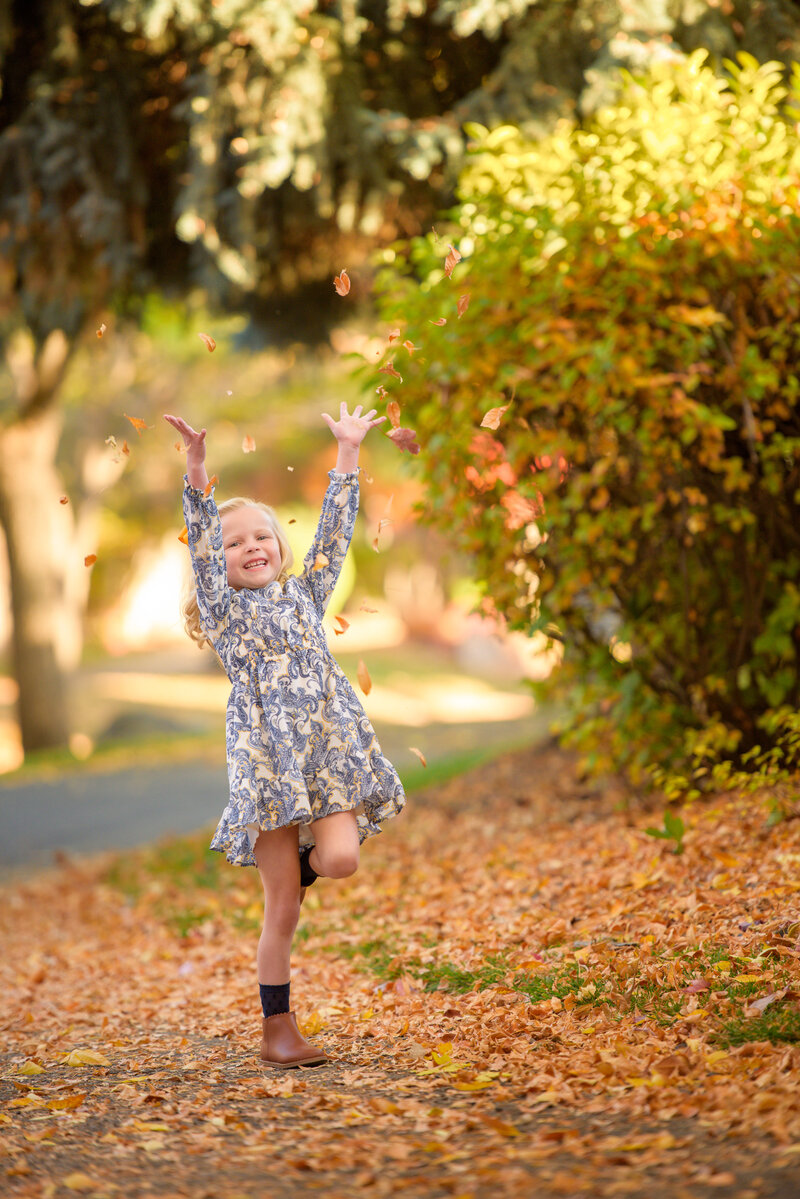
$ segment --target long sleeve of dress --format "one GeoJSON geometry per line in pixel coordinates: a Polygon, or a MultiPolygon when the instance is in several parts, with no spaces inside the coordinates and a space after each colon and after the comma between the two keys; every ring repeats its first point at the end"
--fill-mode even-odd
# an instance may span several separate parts
{"type": "Polygon", "coordinates": [[[329,475],[330,482],[323,501],[320,518],[312,544],[305,558],[300,580],[311,592],[314,605],[321,617],[324,613],[341,570],[353,534],[359,503],[358,471],[342,474],[330,470],[329,475]]]}
{"type": "Polygon", "coordinates": [[[230,600],[220,518],[212,492],[207,498],[202,490],[192,487],[185,478],[183,507],[201,622],[210,639],[214,641],[225,629],[229,617],[230,600]]]}

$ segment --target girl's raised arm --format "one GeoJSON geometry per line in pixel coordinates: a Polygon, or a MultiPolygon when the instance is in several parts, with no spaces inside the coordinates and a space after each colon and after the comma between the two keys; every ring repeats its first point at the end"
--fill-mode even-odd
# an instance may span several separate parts
{"type": "Polygon", "coordinates": [[[164,419],[180,434],[187,449],[187,476],[190,486],[201,490],[205,489],[209,481],[205,466],[206,446],[206,428],[196,431],[181,418],[173,415],[164,414],[164,419]]]}

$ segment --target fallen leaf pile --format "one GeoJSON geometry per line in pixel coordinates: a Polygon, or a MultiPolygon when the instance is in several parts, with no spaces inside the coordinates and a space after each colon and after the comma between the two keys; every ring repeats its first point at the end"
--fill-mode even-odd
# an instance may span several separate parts
{"type": "Polygon", "coordinates": [[[260,1032],[255,953],[262,903],[257,875],[205,852],[207,835],[57,870],[6,887],[1,906],[3,1039],[0,1093],[5,1193],[18,1196],[161,1194],[238,1195],[275,1194],[470,1196],[643,1195],[692,1199],[727,1193],[743,1199],[794,1194],[800,1181],[799,972],[800,821],[768,825],[758,801],[721,800],[688,808],[683,854],[644,833],[654,813],[623,812],[612,784],[588,792],[563,754],[549,748],[514,755],[410,797],[407,810],[364,846],[361,870],[348,881],[320,880],[307,894],[293,958],[292,1002],[307,1036],[335,1059],[323,1069],[275,1073],[256,1058],[260,1032]]]}

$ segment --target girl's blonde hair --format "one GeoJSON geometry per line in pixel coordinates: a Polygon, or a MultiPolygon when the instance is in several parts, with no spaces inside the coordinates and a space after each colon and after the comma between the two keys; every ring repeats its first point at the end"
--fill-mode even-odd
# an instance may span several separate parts
{"type": "MultiPolygon", "coordinates": [[[[287,578],[294,559],[286,534],[279,522],[275,511],[269,506],[262,502],[243,497],[234,497],[225,501],[218,506],[218,511],[221,517],[228,513],[244,507],[255,507],[265,514],[273,531],[280,550],[280,569],[276,580],[283,583],[287,578]]],[[[193,572],[189,569],[185,577],[181,605],[181,613],[186,631],[192,640],[202,647],[206,644],[211,644],[201,621],[193,572]]]]}

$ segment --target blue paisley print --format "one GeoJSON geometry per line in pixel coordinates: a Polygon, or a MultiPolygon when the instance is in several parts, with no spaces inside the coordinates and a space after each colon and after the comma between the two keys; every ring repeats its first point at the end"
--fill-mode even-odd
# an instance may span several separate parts
{"type": "Polygon", "coordinates": [[[358,508],[358,472],[340,475],[331,470],[317,530],[300,574],[255,590],[228,587],[220,519],[212,491],[209,496],[185,483],[183,506],[202,625],[232,684],[227,710],[226,734],[230,797],[210,845],[230,862],[240,866],[256,865],[251,846],[259,830],[298,824],[301,846],[314,842],[308,824],[334,812],[355,810],[361,840],[380,831],[380,822],[400,812],[406,800],[396,771],[382,753],[374,731],[352,687],[330,653],[321,621],[350,544],[358,508]],[[320,553],[328,559],[327,565],[313,569],[320,553]]]}

